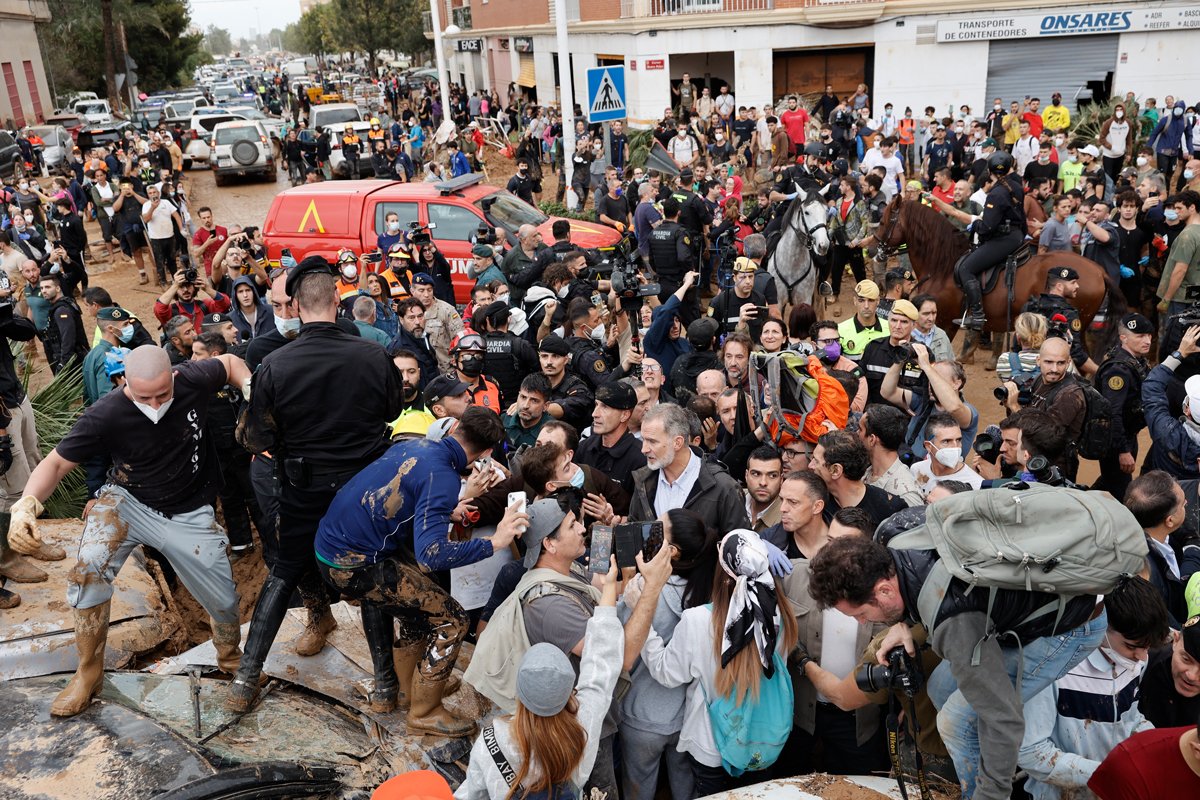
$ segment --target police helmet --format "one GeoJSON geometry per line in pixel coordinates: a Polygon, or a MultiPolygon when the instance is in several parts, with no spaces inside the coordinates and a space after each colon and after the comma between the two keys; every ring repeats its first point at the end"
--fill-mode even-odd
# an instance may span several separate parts
{"type": "Polygon", "coordinates": [[[998,175],[1004,175],[1009,173],[1013,168],[1015,162],[1012,155],[1005,151],[998,150],[990,155],[987,162],[989,171],[998,175]]]}
{"type": "Polygon", "coordinates": [[[819,158],[824,155],[824,148],[818,143],[812,142],[805,145],[804,150],[805,155],[819,158]]]}

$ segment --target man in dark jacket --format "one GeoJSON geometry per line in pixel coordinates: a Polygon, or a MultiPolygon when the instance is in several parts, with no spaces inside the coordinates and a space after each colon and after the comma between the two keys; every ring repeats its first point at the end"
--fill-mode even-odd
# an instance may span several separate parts
{"type": "Polygon", "coordinates": [[[70,363],[81,365],[90,348],[80,309],[74,299],[63,294],[61,277],[55,273],[40,277],[40,290],[42,297],[50,303],[49,322],[46,334],[47,353],[52,372],[56,374],[70,363]]]}
{"type": "Polygon", "coordinates": [[[600,387],[596,393],[596,401],[592,416],[592,434],[581,442],[575,457],[576,463],[591,466],[620,483],[627,493],[632,491],[634,472],[646,465],[646,457],[641,450],[641,444],[629,430],[629,421],[637,405],[637,395],[633,387],[622,381],[614,381],[600,387]]]}
{"type": "MultiPolygon", "coordinates": [[[[945,698],[940,708],[938,726],[966,795],[978,800],[1006,800],[1010,795],[1024,729],[1023,704],[1089,655],[1104,641],[1108,619],[1093,594],[1069,599],[1061,615],[1029,616],[1058,596],[1040,592],[1009,590],[967,592],[964,583],[952,581],[943,595],[929,641],[944,663],[930,678],[930,696],[945,698]],[[1011,632],[1004,636],[989,635],[994,630],[1011,632]]],[[[863,536],[838,537],[821,549],[811,561],[810,593],[822,608],[834,608],[864,624],[879,623],[893,626],[878,650],[881,662],[896,645],[916,656],[910,626],[917,623],[918,595],[940,558],[935,550],[897,550],[863,536]]]]}
{"type": "Polygon", "coordinates": [[[721,532],[750,527],[745,504],[739,485],[720,464],[706,460],[690,447],[690,434],[687,413],[682,407],[669,404],[660,404],[647,411],[642,423],[642,452],[646,456],[647,466],[633,472],[633,488],[629,516],[630,521],[646,521],[660,518],[672,508],[685,508],[699,514],[710,526],[721,532]]]}
{"type": "Polygon", "coordinates": [[[1125,503],[1145,531],[1148,549],[1147,564],[1149,581],[1161,594],[1166,605],[1171,628],[1177,629],[1189,617],[1185,589],[1191,576],[1200,569],[1200,537],[1194,532],[1180,532],[1188,512],[1185,491],[1175,479],[1161,469],[1143,473],[1130,484],[1125,497],[1125,503]]]}
{"type": "Polygon", "coordinates": [[[438,364],[425,331],[425,319],[424,306],[413,297],[399,303],[398,312],[400,326],[396,337],[388,348],[389,354],[401,349],[410,351],[417,356],[421,368],[421,384],[422,388],[439,373],[438,364]]]}
{"type": "Polygon", "coordinates": [[[244,343],[264,333],[274,330],[274,315],[269,304],[258,292],[254,278],[244,275],[234,280],[231,292],[232,300],[229,316],[238,332],[238,340],[244,343]]]}
{"type": "Polygon", "coordinates": [[[1171,416],[1168,399],[1169,386],[1175,379],[1175,371],[1186,357],[1200,351],[1200,326],[1192,326],[1185,332],[1176,351],[1168,355],[1150,371],[1143,385],[1142,398],[1146,424],[1152,444],[1143,465],[1143,470],[1162,469],[1179,480],[1200,478],[1200,436],[1196,436],[1195,421],[1200,414],[1200,376],[1193,376],[1184,383],[1185,395],[1182,418],[1171,416]]]}

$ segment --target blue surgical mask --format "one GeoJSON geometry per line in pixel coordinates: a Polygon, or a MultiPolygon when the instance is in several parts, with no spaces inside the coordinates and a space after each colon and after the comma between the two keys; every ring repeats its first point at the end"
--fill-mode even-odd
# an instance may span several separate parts
{"type": "Polygon", "coordinates": [[[274,317],[275,326],[280,334],[289,339],[295,338],[298,333],[301,326],[301,320],[297,317],[285,319],[279,316],[274,317]]]}
{"type": "Polygon", "coordinates": [[[122,329],[119,334],[118,337],[122,343],[130,344],[135,332],[135,328],[131,325],[122,329]]]}
{"type": "Polygon", "coordinates": [[[578,489],[582,489],[584,487],[585,477],[583,469],[581,467],[577,467],[576,471],[570,480],[571,486],[578,489]]]}
{"type": "Polygon", "coordinates": [[[1196,176],[1194,170],[1189,169],[1185,169],[1183,175],[1184,179],[1190,181],[1196,176]]]}
{"type": "Polygon", "coordinates": [[[1164,213],[1164,218],[1168,221],[1174,221],[1178,220],[1178,212],[1173,209],[1165,209],[1163,213],[1164,213]]]}

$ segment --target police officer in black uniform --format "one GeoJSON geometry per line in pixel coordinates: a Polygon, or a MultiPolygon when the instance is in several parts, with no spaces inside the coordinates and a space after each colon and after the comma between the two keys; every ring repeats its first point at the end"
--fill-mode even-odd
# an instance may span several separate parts
{"type": "Polygon", "coordinates": [[[1048,271],[1043,293],[1029,299],[1023,307],[1022,312],[1034,312],[1044,317],[1049,325],[1065,325],[1070,334],[1069,339],[1072,362],[1079,371],[1085,374],[1093,373],[1096,365],[1090,359],[1078,310],[1069,302],[1077,296],[1079,277],[1077,271],[1068,267],[1055,267],[1048,271]]]}
{"type": "Polygon", "coordinates": [[[986,321],[983,306],[981,276],[989,268],[1000,263],[1019,247],[1025,237],[1026,221],[1023,205],[1024,193],[1021,178],[1012,171],[1015,163],[1011,153],[998,151],[988,156],[988,169],[997,179],[991,191],[987,193],[983,215],[969,226],[968,230],[978,236],[981,243],[967,256],[959,267],[959,273],[967,303],[967,311],[963,318],[956,322],[965,328],[981,330],[986,321]]]}
{"type": "Polygon", "coordinates": [[[482,333],[485,343],[484,372],[494,379],[500,392],[502,407],[507,408],[517,401],[520,385],[525,376],[539,370],[539,360],[537,351],[528,341],[510,332],[508,328],[510,314],[508,303],[497,301],[489,305],[475,310],[472,320],[474,330],[482,333]]]}
{"type": "Polygon", "coordinates": [[[538,347],[541,370],[546,376],[551,386],[549,394],[546,398],[546,410],[554,417],[570,424],[579,432],[589,426],[594,403],[594,396],[588,385],[570,370],[571,350],[566,340],[554,333],[543,338],[538,347]]]}
{"type": "Polygon", "coordinates": [[[333,268],[324,258],[310,255],[289,271],[285,291],[303,323],[297,339],[267,356],[255,374],[249,407],[238,432],[239,442],[253,453],[271,452],[280,470],[278,553],[260,592],[237,677],[231,684],[225,707],[237,712],[250,708],[257,694],[262,665],[286,613],[293,590],[298,590],[310,616],[305,632],[293,645],[299,655],[313,655],[323,647],[326,634],[334,627],[325,586],[316,568],[312,550],[317,526],[339,488],[388,448],[387,425],[401,414],[402,377],[384,349],[343,331],[337,324],[338,299],[333,268]],[[354,413],[330,414],[330,409],[346,408],[350,402],[354,413]]]}
{"type": "Polygon", "coordinates": [[[585,381],[593,393],[612,379],[612,367],[605,355],[605,342],[593,338],[593,330],[604,330],[600,325],[598,309],[588,301],[577,297],[569,303],[567,314],[570,335],[565,339],[571,354],[570,371],[585,381]]]}
{"type": "MultiPolygon", "coordinates": [[[[683,279],[687,272],[696,269],[696,256],[693,235],[679,224],[681,210],[680,203],[673,195],[662,202],[663,221],[650,233],[649,253],[650,264],[658,278],[661,290],[658,296],[660,302],[664,303],[683,285],[683,279]]],[[[694,287],[686,293],[680,308],[681,323],[685,326],[700,316],[698,290],[694,287]]]]}
{"type": "Polygon", "coordinates": [[[1119,343],[1111,349],[1099,367],[1095,377],[1095,387],[1110,402],[1113,412],[1111,427],[1111,444],[1109,452],[1099,460],[1100,478],[1091,488],[1108,491],[1119,500],[1123,499],[1127,488],[1131,481],[1138,454],[1138,434],[1146,425],[1142,404],[1142,385],[1150,369],[1146,356],[1149,351],[1154,327],[1148,318],[1138,313],[1129,313],[1120,321],[1119,343]]]}

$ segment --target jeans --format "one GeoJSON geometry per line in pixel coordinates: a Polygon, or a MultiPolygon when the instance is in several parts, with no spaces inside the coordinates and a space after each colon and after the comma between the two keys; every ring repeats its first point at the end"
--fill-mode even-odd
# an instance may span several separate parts
{"type": "MultiPolygon", "coordinates": [[[[1107,615],[1102,611],[1099,615],[1064,634],[1039,638],[1022,647],[1003,647],[1002,651],[1009,680],[1018,680],[1022,704],[1065,675],[1100,645],[1107,630],[1107,615]]],[[[944,743],[951,756],[961,784],[964,799],[974,795],[981,757],[976,712],[958,689],[948,661],[943,661],[933,672],[927,684],[929,697],[938,709],[938,729],[944,743]]]]}
{"type": "Polygon", "coordinates": [[[665,734],[647,732],[622,723],[619,737],[623,768],[622,788],[624,800],[654,800],[661,765],[665,757],[668,780],[673,800],[690,800],[693,780],[689,756],[676,750],[679,733],[665,734]]]}

